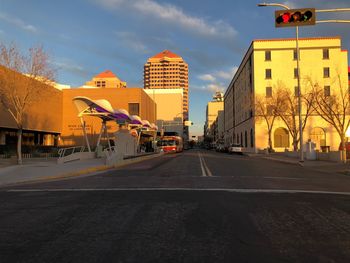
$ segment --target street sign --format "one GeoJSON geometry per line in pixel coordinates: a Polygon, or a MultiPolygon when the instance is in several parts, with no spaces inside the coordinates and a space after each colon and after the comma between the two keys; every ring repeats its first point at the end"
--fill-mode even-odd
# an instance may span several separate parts
{"type": "Polygon", "coordinates": [[[297,9],[279,10],[275,11],[275,26],[278,27],[291,27],[302,26],[315,25],[316,21],[316,15],[315,8],[305,8],[301,9],[297,9]]]}

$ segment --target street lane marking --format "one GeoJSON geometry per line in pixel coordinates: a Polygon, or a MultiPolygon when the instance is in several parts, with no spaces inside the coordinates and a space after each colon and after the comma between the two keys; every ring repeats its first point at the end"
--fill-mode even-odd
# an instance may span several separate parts
{"type": "Polygon", "coordinates": [[[206,177],[206,172],[203,164],[203,160],[202,160],[200,152],[198,152],[198,155],[200,163],[202,174],[201,176],[206,177]]]}
{"type": "Polygon", "coordinates": [[[196,191],[201,192],[199,191],[205,192],[216,191],[221,192],[244,193],[261,193],[294,194],[322,194],[345,195],[350,196],[350,192],[325,191],[301,190],[289,190],[267,189],[241,189],[219,188],[201,188],[203,189],[195,188],[103,188],[99,189],[89,188],[70,188],[66,189],[59,188],[55,189],[13,189],[5,190],[4,192],[14,193],[29,192],[90,192],[103,192],[126,191],[196,191]]]}
{"type": "Polygon", "coordinates": [[[204,177],[209,176],[207,177],[211,177],[213,176],[206,163],[204,158],[203,157],[199,151],[198,154],[198,155],[200,162],[202,172],[202,176],[204,177]]]}

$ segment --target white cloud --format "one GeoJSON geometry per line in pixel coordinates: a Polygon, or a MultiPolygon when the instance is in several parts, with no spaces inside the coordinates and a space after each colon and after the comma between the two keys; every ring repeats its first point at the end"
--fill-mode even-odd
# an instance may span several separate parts
{"type": "Polygon", "coordinates": [[[126,46],[138,52],[143,53],[149,53],[149,50],[146,45],[144,45],[142,41],[139,39],[138,38],[136,34],[129,32],[115,32],[116,36],[118,37],[118,41],[120,41],[126,46]]]}
{"type": "Polygon", "coordinates": [[[9,15],[4,13],[0,13],[0,19],[5,21],[18,27],[26,31],[33,33],[38,33],[39,29],[34,26],[25,22],[22,20],[11,15],[9,15]]]}
{"type": "Polygon", "coordinates": [[[95,0],[96,4],[101,4],[104,8],[113,9],[130,9],[138,13],[151,18],[155,18],[161,21],[172,24],[192,33],[206,37],[215,38],[228,39],[233,40],[237,34],[237,31],[230,25],[221,20],[212,22],[207,21],[203,18],[188,14],[181,9],[171,4],[162,4],[152,0],[135,0],[131,1],[119,0],[95,0]]]}
{"type": "Polygon", "coordinates": [[[211,83],[211,84],[199,86],[193,85],[192,84],[190,88],[196,90],[205,92],[209,92],[209,93],[213,94],[218,91],[223,92],[225,91],[226,87],[220,84],[215,84],[211,83]]]}
{"type": "Polygon", "coordinates": [[[222,71],[216,71],[211,73],[199,75],[198,78],[204,81],[207,81],[213,83],[217,81],[217,79],[225,81],[230,80],[232,79],[238,68],[239,67],[235,66],[226,71],[220,70],[222,71]]]}
{"type": "Polygon", "coordinates": [[[237,66],[236,66],[232,68],[227,71],[218,71],[214,73],[215,75],[216,76],[222,79],[229,80],[231,80],[236,72],[238,68],[237,66]]]}
{"type": "Polygon", "coordinates": [[[204,74],[197,77],[200,79],[206,81],[214,82],[216,79],[213,75],[209,74],[204,74]]]}
{"type": "Polygon", "coordinates": [[[205,36],[220,37],[234,37],[237,33],[235,29],[222,21],[217,21],[211,24],[203,19],[198,17],[192,16],[185,13],[184,11],[173,5],[167,4],[160,4],[155,1],[151,0],[139,0],[134,2],[133,7],[144,14],[172,23],[179,25],[185,29],[193,31],[205,36]]]}

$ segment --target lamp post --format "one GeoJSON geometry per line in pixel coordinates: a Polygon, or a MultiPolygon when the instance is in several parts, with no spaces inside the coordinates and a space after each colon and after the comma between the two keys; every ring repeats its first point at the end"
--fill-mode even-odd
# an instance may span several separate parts
{"type": "MultiPolygon", "coordinates": [[[[300,59],[299,38],[299,28],[300,27],[296,26],[296,50],[297,60],[296,58],[297,64],[297,77],[298,97],[298,107],[299,127],[299,133],[300,153],[300,162],[304,162],[303,141],[302,117],[302,107],[301,98],[300,77],[300,59]]],[[[278,3],[259,3],[258,5],[259,7],[274,6],[281,7],[288,10],[291,9],[286,5],[278,3]]]]}

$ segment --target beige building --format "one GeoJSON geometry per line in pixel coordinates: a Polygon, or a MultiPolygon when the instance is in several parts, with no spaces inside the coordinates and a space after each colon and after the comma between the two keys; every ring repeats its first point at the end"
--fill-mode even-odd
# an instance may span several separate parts
{"type": "Polygon", "coordinates": [[[183,59],[183,58],[175,54],[168,50],[164,50],[163,52],[159,53],[152,57],[148,59],[146,64],[144,66],[144,89],[183,89],[183,101],[182,105],[183,119],[188,120],[189,113],[188,74],[188,65],[183,59]]]}
{"type": "MultiPolygon", "coordinates": [[[[255,101],[258,96],[269,97],[281,83],[294,94],[298,94],[297,83],[297,75],[296,46],[295,39],[272,39],[268,40],[256,40],[252,42],[228,88],[225,94],[225,145],[235,142],[244,146],[247,151],[254,152],[268,147],[267,125],[255,115],[255,101]]],[[[303,38],[299,40],[300,52],[300,68],[301,90],[302,95],[309,88],[310,80],[324,88],[325,96],[339,91],[339,85],[346,86],[348,81],[348,68],[347,51],[342,50],[340,37],[323,37],[321,38],[303,38]]],[[[323,146],[327,146],[332,150],[338,150],[340,139],[334,128],[324,121],[321,117],[315,114],[310,116],[303,133],[304,141],[313,140],[318,150],[323,146]]],[[[277,151],[292,150],[292,139],[283,120],[277,119],[274,124],[272,132],[272,140],[273,148],[277,151]]]]}
{"type": "Polygon", "coordinates": [[[161,129],[165,131],[173,132],[177,132],[181,137],[184,132],[183,117],[183,111],[182,107],[183,101],[183,89],[143,89],[155,103],[157,107],[157,115],[156,125],[161,129]]]}
{"type": "Polygon", "coordinates": [[[121,81],[114,73],[109,70],[107,70],[93,77],[92,80],[88,81],[85,85],[87,86],[101,88],[126,88],[126,82],[121,81]]]}
{"type": "MultiPolygon", "coordinates": [[[[71,88],[67,85],[61,85],[54,82],[52,86],[46,85],[42,86],[41,98],[39,98],[32,104],[28,106],[24,114],[23,131],[23,139],[22,144],[29,147],[38,146],[46,146],[50,147],[54,146],[64,147],[84,145],[83,131],[81,123],[78,117],[78,112],[72,100],[77,96],[84,96],[94,100],[104,99],[109,101],[114,109],[124,109],[128,111],[130,115],[137,115],[143,120],[147,120],[151,123],[155,123],[156,119],[157,106],[150,96],[147,95],[143,88],[118,88],[114,84],[114,88],[112,88],[109,81],[111,74],[108,73],[106,76],[99,74],[99,81],[105,81],[106,87],[98,87],[84,86],[77,88],[71,88]]],[[[0,154],[5,151],[12,151],[16,147],[18,127],[8,111],[0,103],[0,154]]],[[[87,128],[86,130],[91,146],[95,146],[101,129],[101,119],[94,117],[83,117],[87,128]]],[[[107,123],[108,132],[111,139],[115,132],[119,129],[119,125],[112,121],[107,123]]],[[[17,81],[18,85],[27,77],[19,73],[15,73],[15,77],[17,81]]],[[[9,74],[7,69],[0,67],[0,73],[5,74],[9,74]]],[[[179,101],[183,98],[179,94],[179,101]]]]}
{"type": "Polygon", "coordinates": [[[206,119],[204,129],[204,136],[207,137],[212,138],[210,139],[215,140],[215,127],[217,126],[212,127],[213,124],[216,120],[220,111],[224,110],[224,106],[223,95],[221,92],[216,92],[216,93],[213,97],[213,101],[208,102],[206,109],[206,119]]]}

